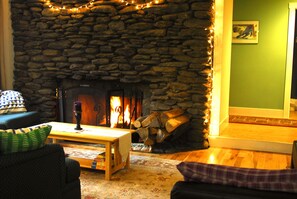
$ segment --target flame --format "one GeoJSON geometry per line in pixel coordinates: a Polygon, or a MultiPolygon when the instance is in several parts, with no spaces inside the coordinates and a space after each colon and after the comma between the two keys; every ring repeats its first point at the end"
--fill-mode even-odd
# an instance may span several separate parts
{"type": "MultiPolygon", "coordinates": [[[[116,96],[111,96],[110,101],[110,127],[112,128],[116,128],[118,124],[123,124],[123,108],[122,102],[120,97],[116,96]]],[[[131,123],[130,122],[130,110],[129,105],[126,105],[124,115],[124,122],[127,124],[131,123]]]]}
{"type": "Polygon", "coordinates": [[[125,117],[124,120],[125,123],[128,124],[130,123],[130,109],[128,104],[125,109],[124,116],[125,117]]]}
{"type": "Polygon", "coordinates": [[[110,100],[110,104],[111,108],[110,106],[111,111],[110,118],[110,122],[111,126],[109,127],[113,128],[117,126],[117,122],[118,123],[120,118],[119,118],[121,113],[117,110],[121,110],[118,108],[121,107],[121,102],[120,97],[112,96],[110,100]]]}

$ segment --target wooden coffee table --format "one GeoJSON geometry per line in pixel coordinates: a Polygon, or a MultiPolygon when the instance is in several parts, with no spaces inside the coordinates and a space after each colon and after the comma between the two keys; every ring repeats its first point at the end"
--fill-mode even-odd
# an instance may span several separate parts
{"type": "Polygon", "coordinates": [[[94,163],[98,163],[94,159],[90,160],[79,158],[73,157],[69,157],[79,161],[81,167],[88,168],[96,169],[105,171],[105,179],[110,180],[112,174],[119,170],[123,168],[129,168],[130,156],[131,138],[131,134],[135,130],[128,129],[124,129],[104,127],[87,125],[80,125],[84,130],[74,130],[76,125],[71,123],[55,122],[49,122],[48,124],[52,126],[52,129],[48,137],[52,139],[54,143],[58,140],[65,140],[78,142],[83,143],[88,143],[104,145],[105,155],[104,162],[99,165],[94,167],[94,163]]]}

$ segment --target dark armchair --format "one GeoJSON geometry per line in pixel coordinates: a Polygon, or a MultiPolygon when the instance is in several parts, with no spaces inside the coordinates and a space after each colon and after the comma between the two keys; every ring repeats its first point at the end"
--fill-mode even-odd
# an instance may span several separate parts
{"type": "Polygon", "coordinates": [[[27,152],[21,152],[4,155],[0,155],[0,198],[11,199],[27,198],[34,199],[81,199],[80,180],[79,178],[80,174],[80,166],[77,161],[66,158],[62,147],[57,144],[46,144],[45,146],[39,149],[27,152]]]}
{"type": "MultiPolygon", "coordinates": [[[[250,188],[238,187],[230,185],[227,185],[208,183],[203,182],[177,181],[171,191],[171,199],[185,199],[183,198],[192,199],[282,199],[280,198],[287,199],[293,199],[297,198],[297,193],[289,192],[261,190],[254,189],[250,188]]],[[[297,141],[294,141],[292,149],[291,162],[291,169],[297,169],[297,141]]],[[[296,171],[291,172],[296,176],[296,171]]]]}

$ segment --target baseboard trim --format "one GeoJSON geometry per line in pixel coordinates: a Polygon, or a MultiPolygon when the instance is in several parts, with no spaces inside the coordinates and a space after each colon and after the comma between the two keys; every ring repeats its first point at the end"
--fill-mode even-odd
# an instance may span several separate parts
{"type": "Polygon", "coordinates": [[[226,137],[222,136],[209,136],[210,147],[215,147],[224,148],[239,149],[246,150],[259,151],[277,153],[291,154],[292,152],[292,143],[273,142],[267,141],[262,141],[243,139],[226,137]]]}
{"type": "Polygon", "coordinates": [[[284,110],[280,109],[263,109],[255,108],[237,107],[229,107],[229,115],[234,115],[247,116],[262,117],[279,118],[284,118],[284,110]]]}
{"type": "Polygon", "coordinates": [[[228,127],[229,121],[229,116],[227,117],[222,121],[220,122],[220,126],[219,130],[220,134],[224,129],[228,127]]]}

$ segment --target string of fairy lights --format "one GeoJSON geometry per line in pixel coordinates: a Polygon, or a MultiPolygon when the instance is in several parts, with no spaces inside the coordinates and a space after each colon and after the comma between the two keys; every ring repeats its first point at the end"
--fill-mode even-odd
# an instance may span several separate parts
{"type": "MultiPolygon", "coordinates": [[[[73,12],[79,12],[86,9],[91,9],[89,8],[93,7],[94,3],[98,2],[102,2],[105,0],[89,0],[88,2],[77,7],[68,7],[64,5],[59,5],[54,3],[50,0],[44,0],[45,4],[50,8],[57,11],[64,10],[70,11],[73,12]]],[[[138,10],[152,7],[153,5],[157,5],[163,2],[165,0],[153,0],[143,3],[138,3],[137,0],[113,0],[128,6],[135,6],[135,10],[136,8],[138,10]]]]}
{"type": "MultiPolygon", "coordinates": [[[[214,42],[214,32],[215,26],[214,24],[204,30],[209,31],[208,40],[209,47],[207,52],[208,58],[208,65],[211,66],[211,71],[210,69],[207,73],[208,77],[208,82],[210,85],[210,89],[207,102],[209,106],[209,107],[205,113],[204,122],[204,124],[209,124],[210,122],[211,116],[211,112],[213,105],[213,66],[213,60],[214,42]]],[[[212,7],[212,12],[215,13],[215,8],[213,4],[212,7]]]]}

